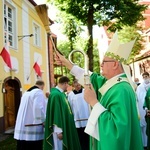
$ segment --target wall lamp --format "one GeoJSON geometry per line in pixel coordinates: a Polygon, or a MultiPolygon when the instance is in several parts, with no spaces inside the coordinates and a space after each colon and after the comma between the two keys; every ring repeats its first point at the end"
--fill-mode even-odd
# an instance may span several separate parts
{"type": "Polygon", "coordinates": [[[30,35],[26,35],[18,36],[18,41],[19,41],[25,37],[31,37],[35,35],[31,34],[30,35]]]}

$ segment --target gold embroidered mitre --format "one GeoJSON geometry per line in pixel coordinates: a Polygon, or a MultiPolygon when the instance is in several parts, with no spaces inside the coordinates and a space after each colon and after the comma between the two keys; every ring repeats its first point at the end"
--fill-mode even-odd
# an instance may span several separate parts
{"type": "Polygon", "coordinates": [[[127,43],[121,44],[119,41],[117,32],[117,30],[113,36],[112,40],[105,54],[105,56],[107,56],[111,58],[119,61],[124,64],[126,64],[129,56],[132,50],[133,46],[135,42],[135,40],[131,41],[127,43]]]}

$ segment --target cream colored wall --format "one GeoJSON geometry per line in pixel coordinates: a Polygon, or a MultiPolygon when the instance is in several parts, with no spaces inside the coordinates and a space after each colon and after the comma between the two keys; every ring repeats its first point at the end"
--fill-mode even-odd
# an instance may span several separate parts
{"type": "MultiPolygon", "coordinates": [[[[29,19],[29,25],[30,23],[29,29],[30,33],[33,33],[33,23],[37,23],[41,28],[40,32],[41,38],[41,43],[40,47],[35,46],[33,43],[34,43],[33,39],[32,37],[32,42],[31,49],[33,52],[30,57],[31,59],[31,69],[32,71],[32,67],[34,63],[35,62],[37,61],[40,66],[42,71],[43,71],[42,78],[45,82],[45,91],[49,90],[49,86],[47,72],[48,61],[47,58],[47,35],[44,27],[43,24],[37,14],[35,10],[35,8],[33,9],[29,9],[30,18],[29,19]],[[32,59],[33,58],[35,59],[32,59]]],[[[35,79],[35,75],[34,70],[32,74],[31,73],[31,78],[34,79],[35,79]]],[[[33,82],[32,84],[34,84],[33,82]]]]}
{"type": "MultiPolygon", "coordinates": [[[[6,75],[7,77],[7,73],[5,72],[3,67],[4,65],[2,58],[1,56],[0,59],[0,90],[1,88],[0,93],[0,117],[4,116],[3,115],[3,105],[4,105],[3,101],[2,86],[3,80],[5,77],[6,75]]],[[[0,34],[1,32],[0,41],[0,53],[4,45],[3,44],[4,39],[3,41],[4,34],[3,29],[3,17],[0,17],[0,34]]],[[[0,2],[0,6],[1,10],[0,8],[0,14],[3,14],[3,0],[1,0],[0,2]]]]}
{"type": "MultiPolygon", "coordinates": [[[[34,37],[26,37],[19,41],[17,40],[17,45],[16,49],[10,48],[10,52],[13,68],[17,69],[18,70],[13,73],[15,77],[19,79],[21,83],[23,94],[26,89],[35,84],[36,79],[37,80],[35,72],[33,69],[34,62],[37,60],[37,56],[40,56],[38,61],[41,69],[44,73],[42,74],[42,78],[45,82],[45,88],[44,90],[45,92],[49,90],[48,66],[47,51],[47,35],[44,27],[40,19],[37,14],[35,9],[33,5],[29,2],[25,0],[12,0],[12,2],[15,7],[17,11],[16,16],[17,20],[15,21],[17,22],[16,29],[17,34],[16,38],[21,35],[33,34],[33,22],[35,22],[40,26],[41,30],[41,46],[39,47],[35,46],[34,43],[34,37]],[[31,77],[29,79],[27,82],[27,75],[31,77]],[[26,22],[22,20],[27,19],[26,22]]],[[[1,57],[0,58],[0,71],[1,69],[0,78],[0,89],[2,89],[2,84],[3,80],[11,75],[8,66],[7,68],[1,57]]],[[[3,40],[4,42],[3,35],[3,17],[0,17],[0,28],[0,32],[2,36],[0,36],[0,52],[3,47],[3,40]]],[[[1,91],[0,93],[0,117],[4,116],[3,115],[3,95],[1,91]]],[[[3,8],[3,0],[0,0],[0,8],[3,8]]],[[[0,9],[0,14],[3,14],[3,9],[0,9]]]]}

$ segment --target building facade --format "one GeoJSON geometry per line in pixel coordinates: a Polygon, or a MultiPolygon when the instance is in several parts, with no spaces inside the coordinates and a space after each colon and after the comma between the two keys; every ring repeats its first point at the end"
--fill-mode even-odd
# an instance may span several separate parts
{"type": "Polygon", "coordinates": [[[142,49],[139,55],[135,57],[134,61],[131,65],[133,72],[133,79],[135,78],[139,78],[140,81],[142,81],[142,73],[147,72],[149,72],[150,74],[150,0],[140,0],[139,3],[144,4],[148,6],[147,10],[144,12],[143,13],[143,17],[144,15],[145,19],[142,23],[143,31],[141,31],[141,35],[143,38],[145,42],[145,43],[144,46],[145,44],[143,51],[142,49]]]}
{"type": "MultiPolygon", "coordinates": [[[[4,58],[0,56],[0,117],[0,133],[6,132],[14,128],[16,118],[20,102],[21,96],[27,89],[35,84],[36,80],[41,79],[45,81],[45,87],[44,92],[49,91],[50,87],[50,84],[54,84],[54,78],[51,82],[50,70],[49,72],[51,62],[50,61],[50,48],[52,48],[49,34],[50,30],[49,26],[52,22],[48,17],[46,13],[47,9],[45,5],[40,6],[36,4],[33,0],[0,0],[0,13],[1,15],[0,20],[1,24],[0,25],[0,34],[1,32],[0,41],[0,54],[3,48],[5,48],[10,56],[11,64],[11,68],[5,63],[4,58]],[[36,62],[41,70],[42,75],[38,76],[33,67],[36,62]],[[45,11],[43,18],[45,17],[46,24],[42,19],[39,10],[45,11]]],[[[52,77],[54,75],[51,73],[52,77]]]]}

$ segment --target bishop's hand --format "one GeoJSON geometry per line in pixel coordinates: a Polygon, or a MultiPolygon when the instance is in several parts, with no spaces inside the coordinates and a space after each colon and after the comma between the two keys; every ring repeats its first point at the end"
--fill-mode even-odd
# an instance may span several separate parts
{"type": "Polygon", "coordinates": [[[92,85],[91,84],[89,85],[84,85],[84,90],[85,88],[84,93],[84,98],[88,104],[89,103],[92,107],[93,106],[98,102],[96,94],[92,85]]]}
{"type": "Polygon", "coordinates": [[[73,66],[69,60],[65,58],[65,56],[61,54],[57,51],[55,51],[55,57],[54,55],[55,63],[58,65],[66,66],[69,70],[71,70],[73,66]]]}

